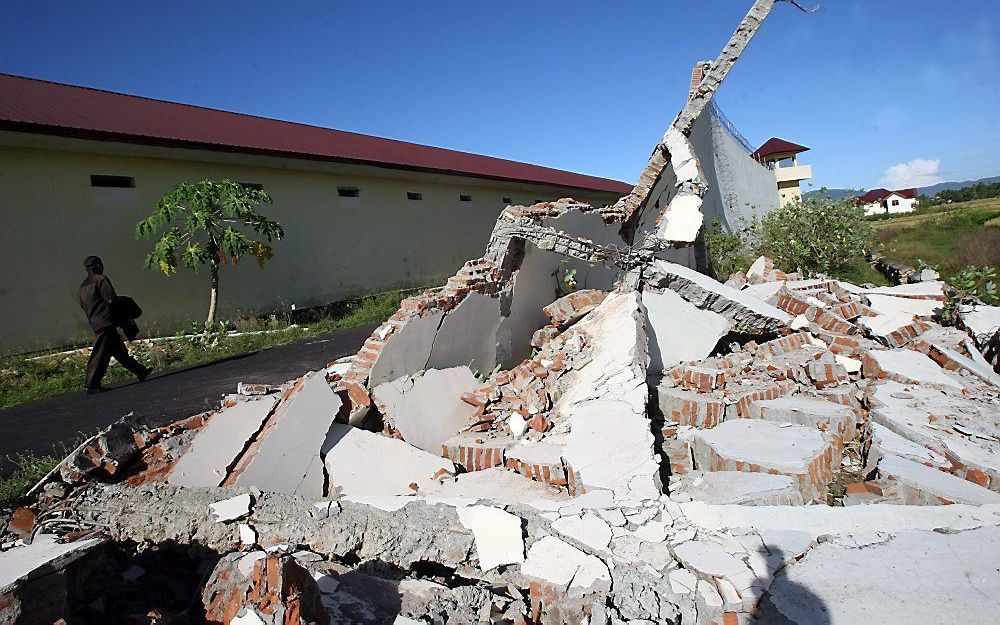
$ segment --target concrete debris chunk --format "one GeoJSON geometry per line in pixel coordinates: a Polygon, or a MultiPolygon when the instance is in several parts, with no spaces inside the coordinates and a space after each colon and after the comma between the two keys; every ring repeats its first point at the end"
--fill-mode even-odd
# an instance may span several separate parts
{"type": "Polygon", "coordinates": [[[964,327],[980,349],[984,349],[986,344],[1000,329],[1000,306],[989,306],[981,305],[965,306],[960,310],[959,317],[964,327]]]}
{"type": "Polygon", "coordinates": [[[567,589],[592,590],[600,586],[610,586],[611,578],[607,565],[595,556],[587,554],[552,536],[546,536],[533,543],[521,568],[522,575],[542,580],[560,588],[567,589]]]}
{"type": "Polygon", "coordinates": [[[252,502],[251,495],[245,493],[231,498],[213,503],[208,506],[216,522],[226,522],[242,518],[250,514],[252,502]]]}
{"type": "Polygon", "coordinates": [[[917,383],[939,388],[949,388],[961,391],[965,386],[956,379],[950,376],[934,361],[922,353],[908,349],[898,350],[870,350],[863,357],[863,370],[865,377],[878,380],[889,379],[906,383],[917,383]]]}
{"type": "Polygon", "coordinates": [[[476,550],[482,570],[487,571],[501,565],[516,564],[524,561],[524,544],[521,518],[497,508],[489,506],[471,506],[456,508],[458,517],[463,526],[471,529],[475,537],[476,550]]]}

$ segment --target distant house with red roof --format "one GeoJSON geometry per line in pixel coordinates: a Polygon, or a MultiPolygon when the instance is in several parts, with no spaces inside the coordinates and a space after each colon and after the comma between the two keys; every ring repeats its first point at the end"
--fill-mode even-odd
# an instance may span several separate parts
{"type": "Polygon", "coordinates": [[[857,203],[864,208],[866,214],[871,215],[887,213],[905,213],[914,211],[918,203],[916,189],[890,190],[882,188],[875,188],[856,198],[857,203]]]}
{"type": "Polygon", "coordinates": [[[226,178],[266,190],[275,201],[265,212],[283,224],[286,238],[276,245],[274,259],[263,272],[249,262],[228,269],[222,284],[221,314],[311,306],[395,288],[439,284],[468,259],[480,256],[500,211],[508,204],[531,204],[567,196],[599,206],[613,203],[633,187],[623,182],[504,159],[332,129],[22,77],[0,74],[0,207],[7,235],[0,260],[17,270],[8,276],[0,303],[0,353],[62,345],[88,335],[88,325],[74,300],[83,273],[82,258],[92,254],[101,256],[118,292],[136,297],[145,311],[143,321],[164,331],[186,327],[189,319],[202,317],[208,290],[204,275],[185,272],[169,278],[144,271],[142,262],[152,243],[134,240],[134,224],[151,212],[162,195],[181,182],[226,178]]]}
{"type": "Polygon", "coordinates": [[[802,199],[801,181],[812,177],[811,165],[800,165],[797,155],[811,148],[776,137],[772,137],[751,154],[754,159],[772,170],[776,179],[782,205],[802,199]]]}

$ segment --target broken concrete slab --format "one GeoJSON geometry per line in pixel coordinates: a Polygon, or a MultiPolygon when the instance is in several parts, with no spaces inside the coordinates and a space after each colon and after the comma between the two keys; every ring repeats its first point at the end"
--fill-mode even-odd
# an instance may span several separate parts
{"type": "Polygon", "coordinates": [[[447,313],[438,330],[424,368],[429,369],[445,369],[462,365],[470,367],[473,371],[482,373],[491,371],[496,363],[496,334],[501,318],[499,297],[486,295],[476,292],[471,292],[453,309],[447,313]]]}
{"type": "Polygon", "coordinates": [[[319,497],[323,496],[324,478],[322,455],[327,451],[329,432],[342,402],[333,391],[322,374],[311,373],[300,379],[268,419],[254,444],[246,450],[225,482],[228,486],[255,486],[261,489],[281,493],[319,497]]]}
{"type": "Polygon", "coordinates": [[[892,315],[907,314],[922,317],[932,317],[942,308],[942,302],[934,299],[918,299],[910,297],[901,297],[868,293],[866,297],[869,306],[881,315],[892,315]]]}
{"type": "Polygon", "coordinates": [[[972,305],[961,308],[959,315],[962,325],[973,339],[979,348],[983,349],[987,343],[1000,329],[1000,306],[972,305]]]}
{"type": "Polygon", "coordinates": [[[870,421],[866,426],[869,431],[867,438],[869,447],[866,453],[865,475],[873,474],[879,461],[886,455],[892,455],[913,461],[940,470],[948,470],[951,466],[950,462],[942,455],[925,446],[916,443],[896,433],[892,430],[874,421],[870,421]]]}
{"type": "Polygon", "coordinates": [[[446,313],[440,310],[431,310],[420,316],[410,319],[402,327],[386,337],[385,343],[378,353],[369,373],[369,388],[375,388],[380,384],[394,380],[402,376],[413,374],[426,368],[436,336],[446,313]]]}
{"type": "Polygon", "coordinates": [[[844,441],[855,439],[858,416],[853,408],[838,403],[799,396],[789,396],[774,399],[754,401],[750,406],[749,417],[775,422],[784,422],[816,427],[821,431],[839,436],[844,441]]]}
{"type": "Polygon", "coordinates": [[[864,290],[866,296],[870,294],[904,297],[920,299],[932,299],[940,301],[945,301],[947,297],[944,292],[944,281],[927,281],[929,282],[910,283],[887,287],[877,287],[864,290]]]}
{"type": "Polygon", "coordinates": [[[950,472],[994,491],[1000,492],[1000,450],[997,445],[1000,441],[1000,414],[996,409],[996,402],[971,400],[938,389],[889,381],[875,387],[868,397],[870,419],[909,440],[945,456],[951,465],[950,472]]]}
{"type": "Polygon", "coordinates": [[[166,481],[179,486],[219,486],[225,479],[229,470],[260,428],[278,401],[275,396],[264,396],[254,400],[237,402],[212,415],[207,423],[194,439],[189,448],[174,465],[166,481]]]}
{"type": "Polygon", "coordinates": [[[935,505],[959,503],[976,505],[989,504],[1000,504],[1000,494],[956,476],[889,453],[878,462],[879,478],[886,496],[894,496],[902,503],[908,505],[935,505]]]}
{"type": "Polygon", "coordinates": [[[666,367],[687,361],[698,360],[708,357],[719,342],[730,330],[731,324],[724,316],[709,310],[701,310],[670,289],[661,290],[645,289],[641,295],[642,303],[646,310],[647,325],[646,332],[649,342],[650,372],[660,372],[666,367]]]}
{"type": "Polygon", "coordinates": [[[714,504],[729,504],[763,506],[803,505],[803,498],[794,479],[785,475],[776,475],[765,473],[751,473],[736,471],[718,471],[712,472],[694,471],[671,480],[670,498],[676,501],[698,501],[714,504]]]}
{"type": "Polygon", "coordinates": [[[405,441],[430,453],[438,454],[444,442],[453,435],[471,424],[476,408],[461,399],[462,395],[476,389],[481,384],[467,365],[442,370],[432,369],[410,376],[405,376],[375,387],[372,396],[388,425],[397,430],[405,441]]]}
{"type": "Polygon", "coordinates": [[[729,320],[733,327],[733,331],[751,334],[772,333],[787,327],[794,320],[791,315],[742,291],[738,291],[690,268],[658,260],[652,264],[648,284],[658,288],[669,288],[699,308],[716,312],[729,320]]]}
{"type": "Polygon", "coordinates": [[[788,565],[770,581],[768,595],[770,600],[757,609],[757,618],[764,622],[817,623],[860,623],[875,619],[885,624],[938,623],[954,622],[961,614],[961,620],[990,622],[1000,608],[1000,579],[991,547],[1000,537],[1000,531],[993,527],[952,533],[940,533],[929,531],[904,531],[860,548],[851,541],[828,541],[811,548],[804,557],[788,565]],[[914,554],[920,554],[920,566],[914,566],[914,554]]]}
{"type": "Polygon", "coordinates": [[[552,522],[552,529],[566,537],[587,547],[591,550],[599,552],[607,549],[612,537],[612,529],[606,521],[592,512],[588,512],[580,516],[564,516],[552,522]]]}
{"type": "Polygon", "coordinates": [[[738,471],[776,473],[794,478],[803,497],[807,501],[825,496],[827,483],[831,480],[834,469],[840,467],[841,451],[828,436],[811,427],[793,424],[780,424],[752,419],[738,419],[724,422],[712,429],[691,431],[692,451],[696,467],[703,471],[738,471]]]}
{"type": "Polygon", "coordinates": [[[877,380],[888,379],[906,383],[916,383],[941,388],[948,388],[960,391],[966,387],[960,381],[950,376],[936,363],[926,355],[910,349],[900,349],[896,350],[868,350],[862,358],[864,377],[877,380]]]}
{"type": "Polygon", "coordinates": [[[478,506],[462,507],[456,509],[460,523],[472,531],[475,537],[476,551],[482,571],[487,571],[502,565],[516,564],[524,561],[524,543],[521,518],[492,506],[478,506]]]}
{"type": "Polygon", "coordinates": [[[339,488],[345,495],[408,495],[437,484],[436,476],[442,471],[450,474],[454,472],[454,465],[448,459],[426,452],[403,441],[338,423],[331,427],[328,450],[325,455],[324,462],[330,488],[339,488]]]}
{"type": "Polygon", "coordinates": [[[660,492],[658,457],[653,452],[654,441],[646,408],[648,397],[646,374],[648,362],[644,329],[645,323],[638,292],[613,292],[591,313],[572,329],[582,335],[593,350],[593,358],[580,369],[567,374],[562,394],[555,406],[556,412],[566,416],[570,424],[564,455],[566,462],[573,468],[583,487],[609,489],[622,498],[655,498],[660,492]]]}

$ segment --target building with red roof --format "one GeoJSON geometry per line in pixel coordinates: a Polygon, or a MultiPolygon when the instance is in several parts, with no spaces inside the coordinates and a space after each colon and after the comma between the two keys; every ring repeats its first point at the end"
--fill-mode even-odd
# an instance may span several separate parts
{"type": "Polygon", "coordinates": [[[871,215],[887,213],[905,213],[914,211],[918,203],[916,189],[890,190],[882,188],[875,188],[856,198],[856,202],[863,207],[867,215],[871,215]]]}
{"type": "Polygon", "coordinates": [[[765,142],[751,154],[754,159],[772,170],[775,176],[782,205],[801,200],[801,181],[812,177],[811,165],[800,165],[797,155],[811,148],[776,137],[772,137],[765,142]]]}
{"type": "Polygon", "coordinates": [[[494,157],[255,116],[22,77],[0,74],[0,175],[4,182],[2,208],[7,236],[2,255],[7,265],[19,268],[4,286],[0,348],[6,352],[63,344],[86,335],[86,322],[74,301],[86,255],[101,255],[118,291],[134,296],[147,313],[143,320],[165,329],[185,325],[188,319],[201,317],[208,292],[206,278],[186,271],[170,278],[145,272],[141,263],[151,244],[134,238],[135,223],[149,214],[163,194],[181,182],[225,178],[264,188],[275,201],[266,213],[282,223],[286,232],[265,272],[249,266],[230,269],[222,280],[222,314],[325,303],[392,288],[436,284],[480,253],[503,206],[570,197],[596,205],[610,204],[632,189],[624,182],[494,157]]]}

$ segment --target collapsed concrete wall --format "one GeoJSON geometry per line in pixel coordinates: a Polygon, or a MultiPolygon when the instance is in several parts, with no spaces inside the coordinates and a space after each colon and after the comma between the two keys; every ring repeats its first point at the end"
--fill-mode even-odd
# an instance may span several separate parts
{"type": "MultiPolygon", "coordinates": [[[[275,389],[247,386],[214,410],[152,431],[120,422],[81,446],[32,491],[38,501],[14,514],[0,562],[0,606],[39,606],[33,585],[67,553],[52,543],[97,537],[137,556],[150,545],[198,559],[200,597],[161,617],[227,623],[418,622],[747,624],[759,618],[800,624],[865,616],[911,623],[942,612],[934,588],[962,598],[965,614],[984,622],[996,613],[1000,576],[989,556],[1000,525],[1000,388],[967,333],[938,326],[934,316],[943,296],[939,283],[877,289],[826,279],[802,280],[759,258],[743,283],[723,284],[667,257],[691,252],[701,223],[702,173],[685,134],[721,78],[717,72],[677,117],[633,195],[613,207],[595,208],[569,199],[504,210],[483,258],[468,262],[445,286],[408,299],[358,353],[275,389]],[[897,593],[900,583],[921,591],[897,593]]],[[[759,0],[720,58],[725,70],[774,2],[759,0]]],[[[68,594],[48,619],[104,610],[79,604],[68,594]]],[[[111,571],[109,579],[142,576],[130,568],[111,571]]]]}

